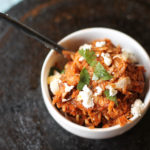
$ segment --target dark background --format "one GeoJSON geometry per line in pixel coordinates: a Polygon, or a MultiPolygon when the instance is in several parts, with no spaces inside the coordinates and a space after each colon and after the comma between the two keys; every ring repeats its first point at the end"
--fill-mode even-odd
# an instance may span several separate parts
{"type": "MultiPolygon", "coordinates": [[[[111,139],[103,140],[89,140],[78,137],[69,133],[60,127],[52,118],[47,111],[42,98],[40,86],[40,75],[42,64],[49,50],[45,48],[42,44],[26,36],[22,33],[11,27],[4,22],[0,22],[0,150],[79,150],[77,149],[87,150],[150,150],[150,112],[149,110],[142,120],[133,129],[122,135],[111,139]]],[[[150,55],[150,0],[140,0],[48,0],[24,0],[24,1],[10,10],[9,10],[8,14],[18,19],[56,41],[59,40],[68,34],[77,30],[89,27],[110,27],[125,32],[134,38],[143,45],[150,55]]]]}

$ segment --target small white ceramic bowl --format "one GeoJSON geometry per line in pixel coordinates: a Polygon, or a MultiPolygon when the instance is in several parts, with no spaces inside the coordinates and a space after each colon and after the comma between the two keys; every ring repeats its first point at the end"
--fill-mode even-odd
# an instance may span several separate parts
{"type": "Polygon", "coordinates": [[[41,87],[44,100],[46,106],[48,110],[51,115],[56,121],[58,124],[68,131],[74,134],[85,138],[94,139],[104,139],[113,137],[121,134],[125,132],[137,124],[137,123],[143,116],[147,110],[149,106],[150,100],[150,59],[148,55],[144,49],[139,43],[129,36],[119,31],[113,30],[114,29],[102,28],[87,28],[89,29],[84,29],[70,34],[57,43],[59,43],[60,44],[69,50],[77,50],[79,46],[85,43],[88,43],[94,40],[107,38],[111,40],[115,45],[119,45],[123,48],[126,48],[130,50],[138,59],[140,64],[144,66],[146,70],[145,76],[146,78],[146,83],[147,89],[144,101],[145,107],[143,112],[141,116],[137,118],[131,118],[132,122],[122,127],[119,125],[107,128],[100,128],[90,129],[86,127],[76,124],[66,119],[56,108],[52,103],[49,92],[47,83],[47,79],[51,66],[52,66],[57,62],[61,64],[63,64],[63,57],[55,52],[54,50],[51,50],[48,54],[45,60],[42,68],[41,77],[41,87]]]}

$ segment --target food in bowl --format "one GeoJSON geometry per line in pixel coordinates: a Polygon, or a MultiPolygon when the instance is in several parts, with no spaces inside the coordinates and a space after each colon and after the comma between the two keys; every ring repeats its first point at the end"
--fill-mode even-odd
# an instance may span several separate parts
{"type": "Polygon", "coordinates": [[[144,75],[145,69],[137,63],[135,56],[119,46],[115,46],[108,38],[103,40],[98,40],[94,41],[90,44],[85,44],[79,47],[79,50],[76,52],[67,51],[63,51],[64,56],[68,59],[63,71],[60,73],[52,67],[48,79],[48,84],[52,98],[52,102],[65,117],[74,122],[83,126],[94,128],[105,128],[113,126],[119,124],[123,126],[128,123],[133,116],[137,117],[141,115],[145,104],[141,100],[144,94],[144,90],[145,84],[144,75]]]}

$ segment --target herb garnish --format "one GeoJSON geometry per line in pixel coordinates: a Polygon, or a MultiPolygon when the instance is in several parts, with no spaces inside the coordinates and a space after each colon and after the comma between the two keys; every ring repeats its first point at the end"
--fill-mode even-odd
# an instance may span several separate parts
{"type": "Polygon", "coordinates": [[[117,100],[117,96],[110,96],[109,91],[110,90],[105,90],[104,93],[106,97],[110,100],[115,102],[116,105],[118,105],[117,100]]]}
{"type": "Polygon", "coordinates": [[[87,62],[90,66],[95,66],[96,62],[96,57],[95,52],[87,49],[85,50],[81,49],[78,51],[80,55],[84,57],[87,62]]]}
{"type": "Polygon", "coordinates": [[[80,80],[77,86],[78,91],[79,90],[82,90],[84,86],[85,85],[89,85],[90,80],[90,76],[86,68],[83,68],[81,72],[80,73],[80,80]]]}
{"type": "Polygon", "coordinates": [[[61,74],[64,74],[65,72],[64,68],[61,72],[61,74]]]}
{"type": "Polygon", "coordinates": [[[96,76],[100,79],[105,80],[110,80],[112,77],[105,69],[103,66],[103,64],[102,66],[100,62],[98,62],[95,67],[94,72],[94,76],[96,76]]]}

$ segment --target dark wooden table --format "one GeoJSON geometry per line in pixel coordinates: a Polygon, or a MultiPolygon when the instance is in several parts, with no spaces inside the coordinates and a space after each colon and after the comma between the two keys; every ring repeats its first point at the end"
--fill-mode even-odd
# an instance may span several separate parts
{"type": "MultiPolygon", "coordinates": [[[[52,118],[47,111],[42,98],[40,86],[40,75],[42,64],[49,50],[47,49],[41,44],[9,26],[5,23],[0,21],[0,150],[80,150],[78,149],[92,150],[150,150],[150,110],[147,113],[138,125],[123,135],[107,140],[89,140],[78,137],[69,133],[60,127],[52,118]]],[[[70,33],[83,28],[92,27],[108,27],[120,30],[132,36],[143,45],[150,55],[150,0],[102,0],[24,0],[24,1],[10,10],[9,10],[8,14],[15,17],[30,26],[56,41],[70,33]]]]}

